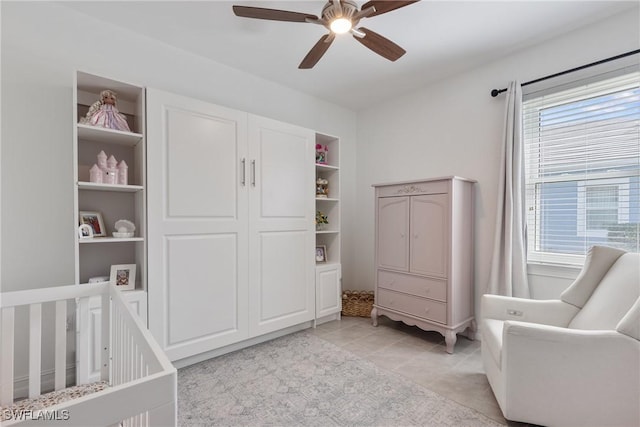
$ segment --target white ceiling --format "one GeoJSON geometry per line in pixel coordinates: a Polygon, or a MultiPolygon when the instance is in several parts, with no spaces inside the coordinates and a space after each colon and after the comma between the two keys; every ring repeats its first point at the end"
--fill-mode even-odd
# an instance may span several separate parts
{"type": "Polygon", "coordinates": [[[466,70],[623,11],[638,7],[638,1],[588,1],[574,0],[552,1],[422,1],[376,17],[362,19],[360,24],[388,38],[408,51],[398,62],[390,62],[367,49],[347,34],[338,37],[324,56],[312,70],[299,70],[297,66],[309,50],[326,31],[324,27],[313,24],[259,20],[235,17],[231,5],[254,6],[308,13],[320,16],[324,1],[97,1],[63,2],[67,6],[94,17],[162,41],[179,48],[352,109],[357,110],[390,97],[410,91],[454,73],[466,70]]]}

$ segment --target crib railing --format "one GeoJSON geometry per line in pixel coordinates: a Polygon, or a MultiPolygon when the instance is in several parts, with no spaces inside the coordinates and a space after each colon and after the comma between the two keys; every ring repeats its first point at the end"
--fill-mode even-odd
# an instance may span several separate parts
{"type": "MultiPolygon", "coordinates": [[[[145,426],[176,425],[177,413],[177,373],[149,332],[122,297],[120,291],[114,286],[106,283],[55,287],[5,293],[0,294],[0,335],[2,346],[0,353],[0,405],[9,407],[14,399],[15,325],[16,307],[28,306],[29,355],[28,394],[31,399],[41,394],[42,314],[42,305],[49,302],[55,306],[54,323],[55,336],[54,365],[55,390],[65,389],[66,375],[66,358],[67,300],[75,300],[79,313],[77,324],[88,317],[89,298],[99,296],[101,300],[101,380],[108,381],[110,388],[47,408],[51,412],[65,411],[66,416],[60,425],[102,425],[145,426]]],[[[39,425],[37,420],[25,420],[21,425],[39,425]]],[[[78,327],[88,327],[79,323],[78,327]]]]}

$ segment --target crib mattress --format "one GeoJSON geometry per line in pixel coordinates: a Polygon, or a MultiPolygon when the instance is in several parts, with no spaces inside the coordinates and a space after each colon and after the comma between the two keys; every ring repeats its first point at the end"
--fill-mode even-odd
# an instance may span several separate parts
{"type": "Polygon", "coordinates": [[[109,387],[108,382],[104,381],[74,386],[44,394],[34,398],[20,400],[7,407],[0,406],[0,421],[5,421],[9,418],[10,414],[18,414],[27,411],[33,411],[42,410],[54,405],[68,401],[97,392],[101,391],[109,387]]]}

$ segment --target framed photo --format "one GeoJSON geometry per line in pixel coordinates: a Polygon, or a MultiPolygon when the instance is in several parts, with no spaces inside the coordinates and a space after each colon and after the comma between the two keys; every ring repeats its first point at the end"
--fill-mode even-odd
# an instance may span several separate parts
{"type": "Polygon", "coordinates": [[[94,237],[102,237],[107,235],[106,230],[102,216],[101,212],[93,211],[79,211],[79,219],[80,225],[87,224],[92,228],[94,237]]]}
{"type": "Polygon", "coordinates": [[[326,246],[324,245],[319,245],[321,246],[316,246],[315,253],[315,258],[316,262],[326,262],[327,260],[327,255],[326,246]]]}
{"type": "Polygon", "coordinates": [[[86,239],[93,238],[93,229],[90,225],[86,224],[81,224],[78,229],[78,234],[80,239],[86,239]]]}
{"type": "Polygon", "coordinates": [[[110,272],[110,283],[113,284],[118,288],[122,290],[131,290],[135,289],[136,264],[122,264],[120,265],[112,265],[110,272]]]}

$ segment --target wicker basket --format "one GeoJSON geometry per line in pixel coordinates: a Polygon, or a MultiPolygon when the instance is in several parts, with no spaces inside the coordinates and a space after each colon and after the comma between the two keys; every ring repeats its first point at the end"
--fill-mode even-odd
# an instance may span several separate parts
{"type": "Polygon", "coordinates": [[[374,301],[374,291],[364,291],[344,290],[342,296],[342,316],[369,317],[371,314],[372,308],[374,301]]]}

